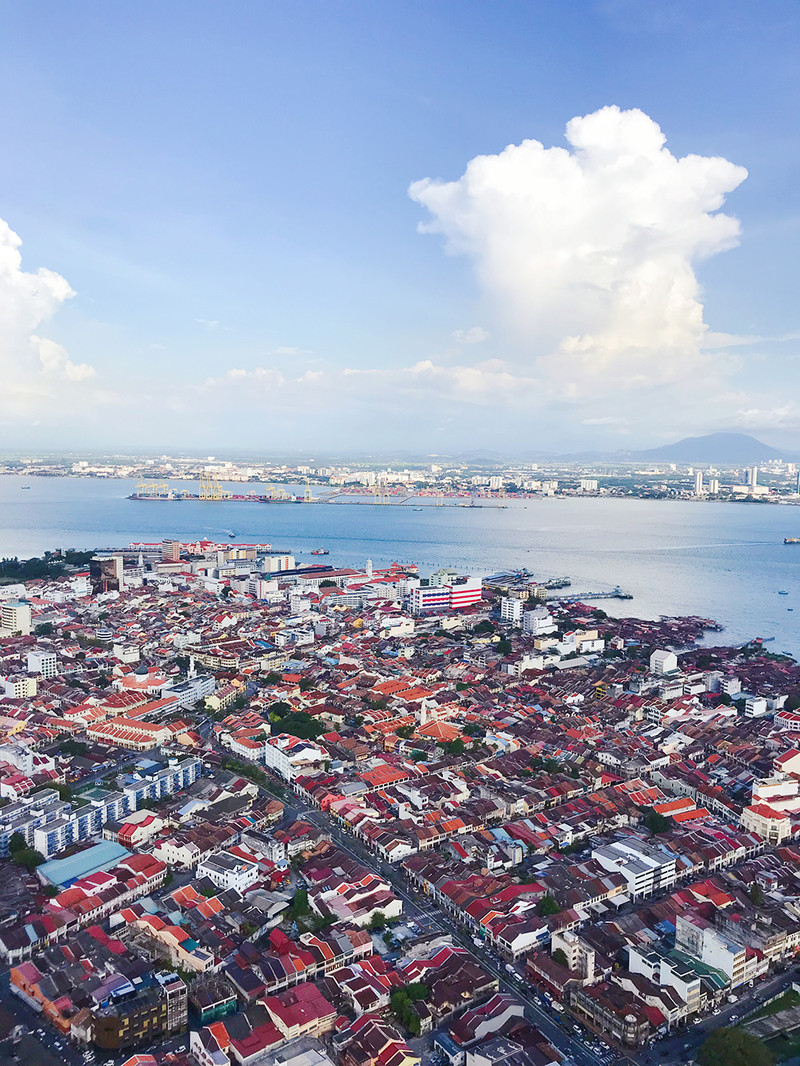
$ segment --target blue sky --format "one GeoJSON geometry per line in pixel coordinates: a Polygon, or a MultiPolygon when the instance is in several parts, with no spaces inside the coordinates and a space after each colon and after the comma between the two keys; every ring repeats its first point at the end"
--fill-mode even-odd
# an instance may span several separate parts
{"type": "Polygon", "coordinates": [[[299,449],[613,448],[646,446],[690,433],[739,428],[774,443],[800,447],[797,311],[800,143],[797,138],[799,9],[795,3],[363,2],[105,4],[5,3],[0,15],[0,217],[17,237],[0,241],[0,350],[8,386],[0,403],[0,444],[299,449]],[[720,211],[740,224],[721,225],[705,244],[695,237],[720,211]],[[530,140],[565,155],[506,148],[530,140]],[[587,119],[568,143],[566,124],[580,115],[587,119]]]}

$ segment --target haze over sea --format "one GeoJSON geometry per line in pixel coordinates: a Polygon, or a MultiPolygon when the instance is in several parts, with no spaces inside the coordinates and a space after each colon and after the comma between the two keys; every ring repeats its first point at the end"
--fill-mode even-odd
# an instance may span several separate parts
{"type": "MultiPolygon", "coordinates": [[[[800,546],[783,545],[784,536],[800,536],[800,508],[771,505],[591,498],[548,498],[506,502],[504,509],[487,502],[481,507],[436,506],[434,500],[416,499],[402,505],[372,506],[342,503],[311,505],[186,501],[177,502],[131,501],[125,497],[136,490],[135,481],[0,476],[0,555],[27,557],[60,547],[99,548],[126,547],[130,541],[155,541],[163,538],[228,540],[228,530],[237,535],[230,543],[259,541],[293,551],[301,564],[314,562],[308,553],[319,546],[330,550],[325,564],[363,566],[369,556],[377,567],[396,561],[418,563],[423,575],[445,564],[476,575],[526,567],[539,578],[569,576],[574,592],[606,590],[618,585],[634,595],[632,601],[604,600],[597,604],[609,613],[652,618],[662,615],[694,614],[713,618],[725,626],[724,634],[709,633],[711,643],[739,643],[755,637],[774,637],[770,651],[788,651],[800,659],[800,546]]],[[[234,492],[264,492],[262,485],[227,485],[234,492]]],[[[196,491],[194,483],[174,482],[173,488],[196,491]]]]}

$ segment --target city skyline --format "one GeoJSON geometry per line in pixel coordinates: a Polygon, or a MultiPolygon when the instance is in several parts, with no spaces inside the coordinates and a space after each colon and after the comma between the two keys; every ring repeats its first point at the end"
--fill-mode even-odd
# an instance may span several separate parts
{"type": "Polygon", "coordinates": [[[786,450],[800,450],[800,409],[791,398],[800,335],[792,301],[797,279],[793,248],[800,194],[790,181],[800,154],[782,119],[797,97],[798,13],[787,4],[671,5],[668,11],[621,3],[504,5],[502,20],[487,4],[242,6],[229,13],[172,2],[158,16],[71,3],[55,11],[33,4],[6,8],[0,80],[18,105],[1,116],[0,204],[0,340],[6,389],[0,404],[0,447],[243,449],[426,452],[636,450],[719,429],[742,431],[786,450]]]}

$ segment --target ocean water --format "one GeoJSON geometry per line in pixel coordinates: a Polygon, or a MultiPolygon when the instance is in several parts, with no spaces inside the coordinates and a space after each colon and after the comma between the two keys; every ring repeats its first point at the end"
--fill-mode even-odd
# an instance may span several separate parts
{"type": "MultiPolygon", "coordinates": [[[[709,635],[714,641],[741,642],[756,637],[774,637],[770,649],[800,655],[800,546],[783,545],[784,536],[800,536],[800,509],[788,506],[592,498],[547,498],[476,507],[440,506],[422,498],[400,505],[373,506],[341,502],[313,505],[191,501],[167,502],[127,500],[136,487],[134,481],[67,478],[21,478],[0,476],[0,555],[31,556],[59,547],[100,548],[125,546],[131,541],[208,538],[226,540],[230,529],[240,542],[257,541],[293,551],[300,562],[313,562],[308,553],[319,546],[330,550],[326,563],[363,566],[369,556],[377,567],[396,561],[418,563],[424,573],[444,565],[482,575],[525,566],[539,578],[569,576],[574,592],[607,590],[616,585],[633,594],[633,600],[599,602],[608,613],[653,618],[659,615],[695,614],[714,618],[726,627],[726,633],[709,635]]],[[[260,486],[229,485],[234,492],[263,491],[260,486]]],[[[196,485],[176,481],[173,486],[196,492],[196,485]]]]}

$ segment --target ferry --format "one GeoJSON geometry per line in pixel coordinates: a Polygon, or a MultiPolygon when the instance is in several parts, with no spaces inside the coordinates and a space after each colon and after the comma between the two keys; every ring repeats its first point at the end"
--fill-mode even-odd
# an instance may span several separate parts
{"type": "Polygon", "coordinates": [[[322,548],[317,548],[319,549],[312,550],[310,554],[316,556],[321,556],[329,554],[329,550],[322,548]]]}
{"type": "Polygon", "coordinates": [[[800,544],[800,537],[784,537],[784,544],[800,544]]]}

